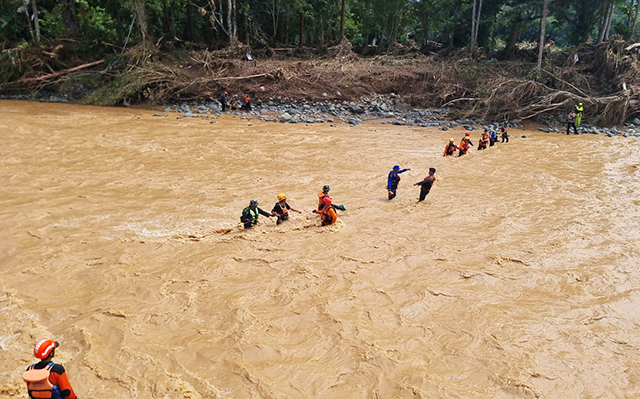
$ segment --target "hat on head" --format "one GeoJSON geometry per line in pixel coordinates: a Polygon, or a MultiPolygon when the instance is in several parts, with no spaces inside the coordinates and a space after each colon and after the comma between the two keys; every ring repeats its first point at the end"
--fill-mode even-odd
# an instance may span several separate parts
{"type": "Polygon", "coordinates": [[[429,172],[431,172],[435,173],[436,171],[436,169],[432,167],[430,167],[429,170],[429,172]]]}
{"type": "Polygon", "coordinates": [[[393,170],[399,170],[400,168],[400,166],[399,165],[395,165],[393,168],[393,170]]]}
{"type": "Polygon", "coordinates": [[[330,186],[328,185],[324,185],[323,188],[323,192],[328,192],[330,190],[330,186]]]}
{"type": "Polygon", "coordinates": [[[258,201],[258,200],[253,199],[251,200],[250,201],[250,206],[257,206],[259,202],[258,201]]]}
{"type": "Polygon", "coordinates": [[[53,350],[59,346],[59,343],[46,339],[37,343],[34,348],[34,357],[41,359],[45,359],[50,356],[53,350]]]}
{"type": "Polygon", "coordinates": [[[471,133],[467,132],[466,131],[465,136],[470,136],[470,134],[471,133]]]}

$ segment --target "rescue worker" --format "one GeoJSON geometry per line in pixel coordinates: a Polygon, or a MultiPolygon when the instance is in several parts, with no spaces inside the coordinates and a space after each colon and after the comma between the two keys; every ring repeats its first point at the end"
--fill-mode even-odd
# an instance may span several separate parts
{"type": "Polygon", "coordinates": [[[401,179],[399,174],[411,170],[406,168],[404,169],[400,169],[399,165],[395,165],[391,171],[389,172],[387,184],[388,195],[388,199],[391,200],[396,197],[397,188],[399,183],[401,179]]]}
{"type": "Polygon", "coordinates": [[[489,139],[488,130],[484,128],[484,132],[483,132],[479,141],[479,143],[478,150],[482,150],[487,148],[487,144],[489,143],[489,139]]]}
{"type": "Polygon", "coordinates": [[[301,213],[300,211],[292,208],[286,201],[286,196],[283,192],[277,195],[278,201],[274,206],[271,213],[277,215],[277,225],[281,224],[283,221],[288,220],[289,215],[288,214],[289,210],[296,212],[301,213]]]}
{"type": "Polygon", "coordinates": [[[244,97],[241,108],[242,110],[251,111],[251,107],[250,98],[248,94],[245,94],[244,97]]]}
{"type": "Polygon", "coordinates": [[[227,97],[228,96],[228,92],[226,90],[221,97],[221,100],[220,100],[222,108],[222,112],[225,112],[227,108],[231,106],[231,105],[227,97]]]}
{"type": "Polygon", "coordinates": [[[570,132],[572,126],[574,130],[574,134],[578,134],[576,123],[577,116],[575,112],[573,111],[568,115],[567,124],[567,129],[566,134],[569,136],[570,132]]]}
{"type": "Polygon", "coordinates": [[[443,157],[444,156],[452,156],[459,147],[455,145],[454,140],[453,138],[450,138],[448,143],[445,148],[443,157]]]}
{"type": "Polygon", "coordinates": [[[489,134],[489,136],[490,146],[494,146],[494,145],[497,141],[497,131],[496,133],[495,129],[491,128],[489,134]]]}
{"type": "Polygon", "coordinates": [[[468,132],[466,132],[464,137],[463,137],[462,141],[464,141],[465,138],[468,138],[469,142],[470,147],[475,145],[471,142],[470,137],[470,133],[468,132]]]}
{"type": "MultiPolygon", "coordinates": [[[[329,197],[330,186],[328,185],[324,185],[322,191],[323,192],[318,193],[319,202],[318,207],[318,211],[320,211],[325,207],[324,198],[329,197]]],[[[338,209],[344,212],[346,209],[343,204],[339,205],[333,205],[331,206],[335,209],[334,210],[338,209]]]]}
{"type": "Polygon", "coordinates": [[[414,184],[414,186],[421,186],[420,196],[418,202],[422,202],[426,197],[429,193],[432,186],[436,179],[435,175],[436,169],[430,166],[429,171],[429,175],[425,179],[420,182],[414,184]]]}
{"type": "Polygon", "coordinates": [[[584,103],[580,102],[575,106],[575,115],[576,113],[575,124],[577,128],[579,128],[581,124],[581,122],[583,115],[584,107],[583,109],[583,104],[584,103]]]}
{"type": "Polygon", "coordinates": [[[509,141],[508,129],[507,126],[503,125],[501,128],[501,143],[508,143],[509,141]]]}
{"type": "Polygon", "coordinates": [[[332,201],[330,197],[327,196],[322,199],[323,205],[322,210],[314,210],[314,212],[321,215],[322,225],[323,226],[334,224],[337,220],[337,214],[333,205],[332,206],[332,201]]]}
{"type": "Polygon", "coordinates": [[[463,140],[461,142],[459,146],[459,157],[466,154],[468,151],[470,147],[470,138],[466,136],[465,136],[463,140]]]}
{"type": "Polygon", "coordinates": [[[243,224],[245,229],[253,228],[258,222],[259,214],[268,217],[276,216],[275,214],[266,212],[258,207],[258,200],[252,199],[249,205],[243,209],[242,215],[240,219],[243,224]]]}
{"type": "Polygon", "coordinates": [[[30,398],[74,399],[78,398],[71,386],[64,368],[62,365],[52,362],[52,360],[55,355],[55,350],[60,343],[45,339],[37,343],[34,348],[33,355],[41,361],[29,366],[23,376],[23,378],[27,384],[28,392],[30,398]]]}

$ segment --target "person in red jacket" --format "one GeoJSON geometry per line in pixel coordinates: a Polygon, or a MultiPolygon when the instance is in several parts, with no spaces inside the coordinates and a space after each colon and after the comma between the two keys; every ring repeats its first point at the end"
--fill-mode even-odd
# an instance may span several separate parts
{"type": "Polygon", "coordinates": [[[76,399],[77,397],[72,388],[63,366],[51,361],[55,354],[55,350],[59,345],[58,343],[50,340],[42,340],[35,345],[33,355],[40,360],[40,362],[30,365],[22,377],[27,383],[29,397],[33,399],[45,398],[58,399],[76,399]]]}

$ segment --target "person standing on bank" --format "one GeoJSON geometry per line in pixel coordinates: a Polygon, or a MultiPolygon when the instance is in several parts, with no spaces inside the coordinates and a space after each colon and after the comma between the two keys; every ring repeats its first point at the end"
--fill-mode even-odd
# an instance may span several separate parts
{"type": "Polygon", "coordinates": [[[29,398],[74,399],[78,398],[71,386],[63,366],[51,361],[55,355],[55,350],[60,343],[49,340],[42,340],[35,345],[33,353],[36,358],[40,359],[39,363],[31,364],[23,375],[24,380],[27,384],[29,398]]]}
{"type": "Polygon", "coordinates": [[[420,182],[414,184],[414,186],[421,186],[420,196],[418,202],[422,202],[426,197],[428,195],[433,184],[436,180],[435,173],[436,169],[432,167],[429,170],[429,175],[425,179],[420,182]]]}
{"type": "Polygon", "coordinates": [[[574,134],[578,134],[578,133],[576,125],[576,113],[572,111],[568,116],[567,125],[567,129],[566,134],[568,135],[570,134],[570,130],[573,126],[574,134]]]}
{"type": "Polygon", "coordinates": [[[388,199],[391,200],[396,197],[397,188],[399,183],[401,179],[399,175],[400,174],[410,170],[412,170],[407,168],[401,170],[399,165],[395,165],[391,171],[389,172],[387,185],[388,195],[388,199]]]}
{"type": "Polygon", "coordinates": [[[222,95],[220,100],[222,112],[224,112],[231,106],[229,101],[227,97],[228,96],[228,92],[225,91],[222,95]]]}

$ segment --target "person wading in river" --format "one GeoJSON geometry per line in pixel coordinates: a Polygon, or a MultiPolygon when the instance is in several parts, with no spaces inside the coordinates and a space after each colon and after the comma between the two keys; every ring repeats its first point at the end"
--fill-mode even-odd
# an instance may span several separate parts
{"type": "Polygon", "coordinates": [[[290,210],[301,214],[301,211],[292,208],[286,201],[286,196],[284,193],[278,194],[278,202],[274,206],[271,213],[277,215],[277,225],[281,224],[283,221],[288,220],[289,215],[288,214],[289,209],[290,210]]]}
{"type": "Polygon", "coordinates": [[[314,213],[320,214],[322,222],[322,226],[325,226],[333,224],[337,221],[337,213],[332,205],[332,201],[330,197],[327,196],[322,199],[324,205],[322,210],[314,210],[314,213]]]}
{"type": "Polygon", "coordinates": [[[455,145],[454,140],[453,138],[450,138],[448,143],[445,148],[443,157],[444,156],[452,156],[459,147],[455,145]]]}
{"type": "Polygon", "coordinates": [[[268,217],[277,216],[274,214],[266,212],[258,207],[258,201],[254,199],[250,201],[250,205],[244,208],[240,219],[243,224],[245,229],[253,228],[258,222],[259,214],[268,217]]]}
{"type": "Polygon", "coordinates": [[[480,138],[479,143],[478,150],[482,150],[487,148],[487,143],[488,145],[489,139],[488,131],[489,130],[485,129],[480,138]]]}
{"type": "MultiPolygon", "coordinates": [[[[323,192],[318,193],[319,204],[318,205],[318,211],[322,211],[324,209],[325,205],[324,199],[327,198],[331,199],[329,196],[330,186],[328,185],[324,185],[322,191],[323,192]]],[[[344,211],[347,209],[342,204],[340,205],[331,205],[334,209],[335,210],[339,210],[344,211]]]]}
{"type": "Polygon", "coordinates": [[[55,355],[55,350],[59,345],[58,343],[50,340],[42,340],[35,345],[33,353],[36,358],[40,359],[40,362],[30,365],[27,370],[23,375],[23,379],[27,383],[28,393],[30,398],[73,399],[77,398],[71,386],[63,366],[51,361],[55,355]]]}
{"type": "Polygon", "coordinates": [[[470,147],[470,138],[467,136],[465,136],[461,142],[458,148],[459,148],[459,157],[463,155],[467,154],[468,151],[470,147]]]}
{"type": "Polygon", "coordinates": [[[397,188],[399,183],[401,179],[399,174],[411,170],[407,168],[401,170],[399,165],[395,165],[391,171],[389,172],[387,184],[388,195],[388,199],[391,200],[396,197],[397,188]]]}
{"type": "Polygon", "coordinates": [[[429,170],[429,175],[425,179],[420,182],[415,183],[414,186],[421,186],[420,196],[418,202],[422,202],[426,197],[429,193],[432,186],[436,179],[435,176],[436,169],[432,167],[429,170]]]}

